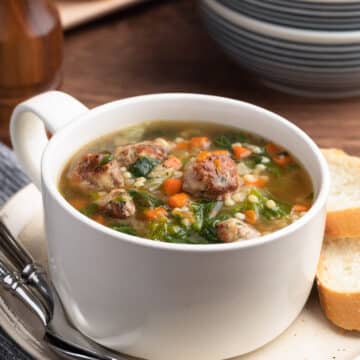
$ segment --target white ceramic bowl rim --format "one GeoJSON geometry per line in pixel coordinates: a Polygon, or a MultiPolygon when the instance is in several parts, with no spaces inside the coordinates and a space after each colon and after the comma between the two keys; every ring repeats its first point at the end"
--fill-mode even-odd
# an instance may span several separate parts
{"type": "MultiPolygon", "coordinates": [[[[334,1],[328,2],[325,0],[316,1],[312,0],[291,1],[287,0],[272,0],[268,1],[258,0],[244,0],[253,5],[257,5],[260,3],[265,6],[281,6],[285,5],[288,7],[283,11],[287,12],[291,12],[299,9],[308,11],[314,9],[317,11],[322,10],[326,11],[331,10],[339,11],[340,12],[344,11],[348,11],[360,5],[359,0],[343,2],[334,1]]],[[[227,1],[235,1],[233,0],[224,0],[227,1]]],[[[216,1],[222,1],[218,0],[216,1]]]]}
{"type": "Polygon", "coordinates": [[[293,42],[319,44],[348,44],[360,42],[360,30],[354,31],[334,31],[308,30],[276,25],[252,18],[239,13],[213,0],[202,0],[212,11],[230,22],[253,32],[293,42]]]}
{"type": "Polygon", "coordinates": [[[233,104],[237,104],[241,103],[242,106],[250,108],[280,123],[284,126],[289,128],[299,136],[309,147],[312,151],[315,160],[319,165],[322,179],[319,191],[310,210],[302,217],[293,223],[279,230],[252,240],[235,242],[228,244],[211,244],[207,245],[185,244],[176,244],[147,239],[118,232],[95,222],[87,217],[71,206],[59,192],[56,181],[53,181],[51,174],[47,172],[47,164],[52,161],[50,154],[53,148],[58,146],[58,139],[63,137],[66,133],[71,132],[73,127],[87,118],[87,113],[79,117],[74,121],[66,126],[54,135],[49,142],[43,155],[41,168],[42,170],[43,188],[45,185],[53,199],[66,211],[78,220],[86,224],[96,231],[109,235],[117,241],[124,241],[143,246],[162,250],[196,252],[202,252],[206,253],[210,252],[227,251],[243,248],[255,247],[276,240],[292,233],[311,221],[321,210],[326,203],[330,185],[330,179],[327,164],[320,150],[310,137],[300,129],[290,122],[278,115],[263,108],[241,101],[217,96],[185,93],[162,93],[132,97],[127,99],[110,102],[92,109],[91,110],[92,115],[100,115],[105,111],[123,104],[133,104],[140,103],[145,100],[164,98],[168,99],[179,100],[188,98],[211,101],[219,101],[223,103],[233,104]]]}
{"type": "Polygon", "coordinates": [[[360,3],[359,0],[301,0],[302,2],[309,3],[318,3],[335,4],[333,5],[340,4],[349,4],[360,3]]]}

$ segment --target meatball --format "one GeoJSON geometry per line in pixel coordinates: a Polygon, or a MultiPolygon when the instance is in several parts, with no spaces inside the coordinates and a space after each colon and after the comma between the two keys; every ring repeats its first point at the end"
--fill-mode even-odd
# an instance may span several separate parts
{"type": "Polygon", "coordinates": [[[239,220],[235,218],[231,218],[220,222],[216,225],[217,238],[221,241],[226,243],[233,242],[241,240],[245,240],[254,238],[259,236],[260,234],[255,228],[248,224],[243,221],[239,220]]]}
{"type": "Polygon", "coordinates": [[[139,157],[144,156],[150,157],[157,160],[162,161],[167,157],[170,145],[166,140],[160,138],[153,141],[145,141],[133,144],[130,144],[117,147],[115,151],[115,155],[118,162],[121,166],[127,167],[135,162],[139,157]]]}
{"type": "Polygon", "coordinates": [[[69,179],[75,183],[77,183],[79,187],[85,190],[110,190],[115,187],[121,187],[125,183],[120,169],[120,165],[114,160],[112,159],[112,155],[108,153],[88,153],[82,157],[75,167],[70,170],[68,174],[69,179]]]}
{"type": "Polygon", "coordinates": [[[222,199],[226,193],[231,192],[237,189],[239,183],[236,165],[229,155],[226,151],[216,151],[212,152],[202,152],[195,158],[189,161],[184,170],[183,190],[195,196],[211,199],[222,199]]]}
{"type": "Polygon", "coordinates": [[[127,192],[126,190],[122,189],[115,189],[110,192],[104,195],[97,200],[96,203],[99,207],[101,211],[110,216],[115,218],[122,219],[127,218],[135,214],[136,208],[132,198],[127,192]]]}

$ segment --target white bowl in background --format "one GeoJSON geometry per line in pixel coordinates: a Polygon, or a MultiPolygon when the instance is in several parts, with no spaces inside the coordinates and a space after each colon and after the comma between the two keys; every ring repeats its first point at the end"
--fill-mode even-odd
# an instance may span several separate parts
{"type": "Polygon", "coordinates": [[[342,32],[333,32],[302,30],[269,24],[243,15],[222,5],[219,1],[211,0],[202,0],[202,10],[204,19],[211,35],[225,51],[240,65],[259,76],[262,81],[280,90],[301,95],[320,97],[340,97],[356,95],[360,95],[360,31],[342,32]]]}
{"type": "Polygon", "coordinates": [[[218,2],[231,9],[239,13],[252,18],[272,24],[288,27],[311,30],[334,31],[348,31],[360,29],[360,1],[357,5],[357,8],[351,8],[347,10],[337,10],[333,8],[327,8],[323,5],[318,9],[314,6],[311,8],[295,7],[292,1],[286,5],[274,1],[270,2],[262,0],[244,0],[240,2],[236,0],[218,0],[218,2]]]}
{"type": "Polygon", "coordinates": [[[335,31],[331,32],[325,31],[316,31],[300,29],[276,25],[260,21],[239,13],[223,5],[219,2],[215,0],[201,0],[209,8],[228,21],[238,26],[253,32],[292,42],[327,45],[343,45],[356,43],[360,44],[360,31],[335,31]]]}

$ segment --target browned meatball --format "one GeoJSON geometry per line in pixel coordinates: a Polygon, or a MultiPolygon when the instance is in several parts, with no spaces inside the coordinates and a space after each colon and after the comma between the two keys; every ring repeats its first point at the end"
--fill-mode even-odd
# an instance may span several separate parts
{"type": "Polygon", "coordinates": [[[169,149],[169,144],[165,140],[161,139],[157,139],[153,141],[145,141],[134,144],[131,144],[117,147],[115,151],[115,155],[116,159],[121,166],[127,167],[135,162],[139,157],[144,156],[150,157],[157,160],[162,161],[167,157],[169,149]]]}
{"type": "Polygon", "coordinates": [[[241,240],[245,240],[254,238],[260,235],[260,234],[255,228],[248,224],[242,221],[235,218],[231,218],[220,222],[216,225],[217,236],[220,241],[227,243],[233,242],[241,240]]]}
{"type": "Polygon", "coordinates": [[[108,153],[90,153],[83,156],[76,166],[69,171],[68,176],[71,180],[85,190],[91,189],[96,190],[110,190],[115,187],[123,186],[124,180],[120,169],[120,165],[114,160],[112,160],[112,155],[108,153]]]}
{"type": "Polygon", "coordinates": [[[110,216],[115,218],[122,219],[127,218],[135,214],[136,208],[132,198],[127,192],[126,190],[122,189],[115,189],[110,192],[99,198],[96,202],[99,206],[101,211],[110,216]]]}
{"type": "Polygon", "coordinates": [[[184,177],[183,190],[195,196],[208,198],[209,199],[219,199],[223,198],[224,194],[236,190],[238,186],[238,176],[235,162],[233,161],[228,153],[224,151],[216,151],[212,152],[202,152],[195,158],[189,161],[184,170],[184,177]]]}

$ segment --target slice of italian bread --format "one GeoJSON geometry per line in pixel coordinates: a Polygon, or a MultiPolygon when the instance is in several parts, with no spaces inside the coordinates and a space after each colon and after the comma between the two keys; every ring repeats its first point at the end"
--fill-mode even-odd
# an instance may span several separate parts
{"type": "Polygon", "coordinates": [[[317,283],[321,305],[326,316],[336,325],[347,330],[360,330],[360,158],[350,156],[340,150],[334,149],[327,149],[322,151],[328,162],[331,176],[331,186],[327,217],[326,234],[321,254],[317,275],[317,283]]]}
{"type": "Polygon", "coordinates": [[[349,330],[356,330],[360,331],[360,237],[349,239],[350,238],[328,239],[325,240],[323,246],[317,274],[317,284],[322,308],[327,318],[340,327],[349,330]]]}
{"type": "Polygon", "coordinates": [[[360,158],[348,155],[341,150],[335,149],[324,149],[322,151],[329,165],[331,176],[331,186],[330,195],[328,203],[328,210],[326,228],[326,236],[329,238],[356,238],[360,237],[360,158]]]}

